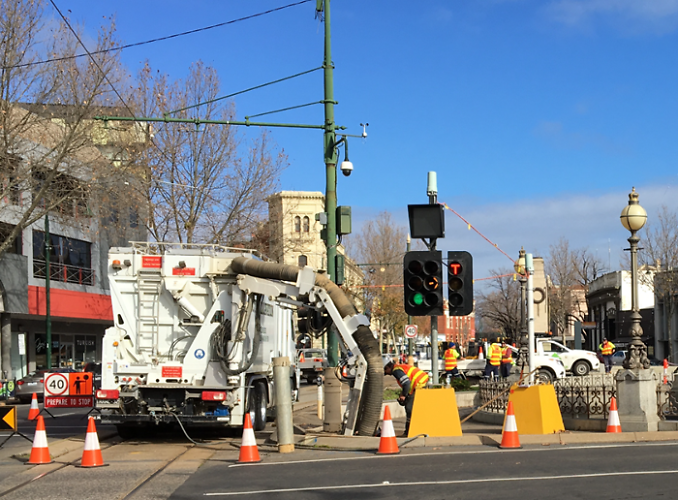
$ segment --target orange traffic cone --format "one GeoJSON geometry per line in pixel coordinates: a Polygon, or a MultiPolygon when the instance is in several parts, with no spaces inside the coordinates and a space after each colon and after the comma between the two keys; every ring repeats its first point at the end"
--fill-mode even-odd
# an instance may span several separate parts
{"type": "Polygon", "coordinates": [[[238,462],[236,463],[254,463],[261,462],[260,456],[257,447],[251,420],[250,413],[245,413],[245,424],[243,428],[242,440],[238,462]]]}
{"type": "Polygon", "coordinates": [[[98,467],[106,465],[103,461],[102,455],[93,417],[89,417],[87,431],[85,439],[84,449],[81,461],[80,467],[98,467]]]}
{"type": "Polygon", "coordinates": [[[479,346],[478,355],[477,359],[485,359],[485,357],[483,353],[483,349],[482,346],[479,346]]]}
{"type": "Polygon", "coordinates": [[[395,434],[390,411],[389,407],[385,406],[384,415],[381,428],[381,435],[380,442],[377,454],[396,454],[400,453],[395,434]]]}
{"type": "Polygon", "coordinates": [[[508,448],[521,448],[513,407],[513,402],[509,401],[503,430],[501,443],[499,447],[503,449],[508,448]]]}
{"type": "Polygon", "coordinates": [[[35,420],[38,416],[40,412],[39,406],[38,405],[38,401],[36,393],[33,393],[32,397],[31,404],[28,415],[28,419],[31,420],[35,420]]]}
{"type": "Polygon", "coordinates": [[[36,430],[34,437],[30,458],[26,464],[32,465],[43,464],[48,464],[53,462],[50,456],[43,417],[38,415],[36,430]]]}
{"type": "Polygon", "coordinates": [[[617,408],[616,398],[612,396],[610,403],[610,408],[606,433],[621,433],[622,431],[617,408]]]}

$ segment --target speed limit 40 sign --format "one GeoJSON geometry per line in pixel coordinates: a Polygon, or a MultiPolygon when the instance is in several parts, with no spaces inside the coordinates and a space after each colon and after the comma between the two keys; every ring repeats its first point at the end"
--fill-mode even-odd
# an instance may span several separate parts
{"type": "Polygon", "coordinates": [[[45,396],[61,396],[68,395],[70,385],[68,373],[48,373],[44,380],[44,386],[45,396]]]}
{"type": "Polygon", "coordinates": [[[417,337],[418,329],[417,325],[406,325],[405,328],[405,336],[408,338],[415,338],[417,337]]]}

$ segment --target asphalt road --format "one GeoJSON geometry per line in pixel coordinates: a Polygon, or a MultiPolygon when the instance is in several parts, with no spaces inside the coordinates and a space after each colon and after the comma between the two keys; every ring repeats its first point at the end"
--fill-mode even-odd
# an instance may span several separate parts
{"type": "Polygon", "coordinates": [[[531,447],[520,450],[497,450],[489,449],[403,450],[400,455],[378,456],[372,453],[312,452],[298,452],[293,456],[272,455],[259,464],[238,465],[233,462],[234,458],[217,453],[172,494],[171,500],[183,500],[200,498],[295,499],[349,499],[410,498],[473,500],[497,498],[503,500],[593,498],[597,500],[642,498],[647,499],[675,499],[678,482],[678,443],[604,446],[531,447]]]}

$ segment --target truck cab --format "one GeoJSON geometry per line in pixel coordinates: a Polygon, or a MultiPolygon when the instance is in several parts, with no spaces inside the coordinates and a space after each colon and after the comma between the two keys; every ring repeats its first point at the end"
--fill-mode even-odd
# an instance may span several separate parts
{"type": "Polygon", "coordinates": [[[539,355],[555,357],[561,360],[566,370],[577,376],[582,376],[586,375],[591,371],[598,371],[600,363],[595,353],[590,351],[575,349],[571,349],[557,342],[550,339],[537,339],[537,352],[539,355]]]}

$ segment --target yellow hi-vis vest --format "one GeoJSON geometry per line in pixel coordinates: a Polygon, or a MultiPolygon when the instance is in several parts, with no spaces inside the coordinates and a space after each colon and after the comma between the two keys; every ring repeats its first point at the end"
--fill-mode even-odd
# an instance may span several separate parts
{"type": "MultiPolygon", "coordinates": [[[[414,390],[420,388],[425,387],[428,382],[429,378],[428,374],[422,370],[416,367],[407,365],[401,365],[399,364],[394,366],[394,369],[398,368],[405,372],[405,373],[411,381],[410,392],[411,395],[414,391],[414,390]]],[[[400,382],[398,381],[398,382],[400,386],[400,382]]]]}
{"type": "Polygon", "coordinates": [[[599,347],[600,350],[602,355],[612,355],[614,350],[615,346],[614,344],[608,341],[607,344],[600,344],[599,347]]]}
{"type": "Polygon", "coordinates": [[[504,364],[512,363],[513,361],[512,353],[512,349],[508,346],[504,349],[503,353],[502,362],[504,364]]]}
{"type": "Polygon", "coordinates": [[[459,355],[455,348],[449,348],[444,352],[445,371],[451,371],[457,367],[457,359],[459,355]]]}
{"type": "Polygon", "coordinates": [[[501,363],[502,353],[501,346],[495,343],[490,346],[490,352],[489,361],[492,366],[499,366],[501,363]]]}

